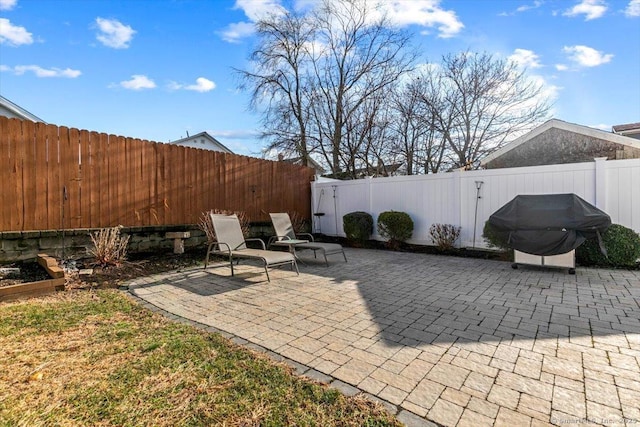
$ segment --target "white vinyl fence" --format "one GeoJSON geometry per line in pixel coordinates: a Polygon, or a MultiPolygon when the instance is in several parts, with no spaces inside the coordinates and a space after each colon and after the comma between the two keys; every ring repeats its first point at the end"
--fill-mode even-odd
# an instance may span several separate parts
{"type": "Polygon", "coordinates": [[[375,178],[347,181],[312,182],[312,212],[324,214],[313,217],[313,230],[327,235],[345,236],[341,219],[345,214],[356,211],[363,211],[372,215],[374,220],[374,239],[382,240],[375,229],[378,214],[390,210],[407,212],[415,222],[413,236],[409,243],[430,245],[429,227],[433,224],[453,224],[461,227],[460,247],[486,247],[482,234],[484,224],[491,214],[517,195],[524,194],[549,194],[574,193],[609,214],[613,223],[620,224],[640,232],[640,159],[608,161],[604,158],[597,158],[594,162],[515,168],[469,171],[459,171],[429,175],[375,178]]]}

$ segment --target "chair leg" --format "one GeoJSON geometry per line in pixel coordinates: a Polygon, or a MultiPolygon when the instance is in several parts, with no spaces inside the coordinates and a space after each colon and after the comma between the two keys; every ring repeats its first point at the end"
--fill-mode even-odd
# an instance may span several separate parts
{"type": "Polygon", "coordinates": [[[294,266],[295,268],[295,272],[296,270],[297,275],[299,275],[299,270],[297,264],[296,260],[292,261],[292,271],[294,266]]]}
{"type": "Polygon", "coordinates": [[[208,247],[206,256],[205,260],[204,269],[206,269],[210,258],[211,248],[212,245],[210,244],[208,247]]]}
{"type": "Polygon", "coordinates": [[[270,282],[270,276],[269,276],[267,264],[265,262],[264,270],[265,268],[266,277],[267,275],[268,282],[270,282]]]}
{"type": "Polygon", "coordinates": [[[342,254],[346,263],[347,261],[348,263],[345,252],[343,251],[345,250],[342,250],[342,254]]]}
{"type": "Polygon", "coordinates": [[[231,275],[234,276],[233,260],[231,255],[229,258],[231,270],[231,275]]]}

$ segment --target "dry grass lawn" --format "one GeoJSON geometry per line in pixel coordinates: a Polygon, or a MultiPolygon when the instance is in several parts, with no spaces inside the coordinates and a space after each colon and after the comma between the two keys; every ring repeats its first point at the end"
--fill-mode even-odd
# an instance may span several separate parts
{"type": "Polygon", "coordinates": [[[0,346],[2,353],[0,368],[0,426],[152,426],[287,426],[399,426],[398,422],[381,407],[360,397],[348,398],[336,391],[294,375],[286,365],[275,363],[266,357],[233,344],[219,335],[206,333],[191,327],[174,323],[137,305],[120,292],[114,290],[61,292],[56,295],[26,301],[0,304],[0,346]]]}

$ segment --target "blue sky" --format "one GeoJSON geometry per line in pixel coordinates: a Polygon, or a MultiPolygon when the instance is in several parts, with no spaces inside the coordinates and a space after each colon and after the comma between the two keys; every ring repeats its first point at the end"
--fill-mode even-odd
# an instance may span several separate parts
{"type": "MultiPolygon", "coordinates": [[[[49,123],[163,142],[207,131],[238,154],[260,155],[262,144],[257,138],[259,117],[248,111],[248,94],[237,90],[238,79],[232,68],[244,69],[254,42],[253,24],[263,13],[282,7],[311,9],[318,1],[312,0],[0,0],[0,94],[49,123]]],[[[554,100],[554,118],[608,130],[615,124],[640,122],[640,0],[389,0],[379,3],[396,24],[411,32],[422,62],[437,62],[443,54],[465,51],[488,52],[527,65],[531,77],[543,83],[554,100]]]]}

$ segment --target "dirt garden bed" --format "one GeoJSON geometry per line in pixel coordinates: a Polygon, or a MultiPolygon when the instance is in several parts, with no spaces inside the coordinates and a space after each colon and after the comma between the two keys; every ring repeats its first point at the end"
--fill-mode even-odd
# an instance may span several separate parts
{"type": "Polygon", "coordinates": [[[140,277],[178,269],[203,263],[206,251],[203,247],[180,254],[166,253],[167,252],[130,254],[125,262],[120,265],[103,268],[96,268],[92,263],[93,259],[85,259],[66,261],[60,265],[65,269],[65,275],[62,280],[52,278],[42,266],[35,261],[11,263],[0,266],[5,269],[19,269],[19,273],[7,274],[0,275],[0,301],[6,301],[43,294],[45,288],[49,292],[65,289],[103,289],[116,288],[126,281],[140,277]]]}
{"type": "Polygon", "coordinates": [[[0,283],[0,301],[8,301],[43,295],[54,292],[58,290],[63,290],[66,282],[64,271],[59,266],[57,260],[45,254],[38,254],[36,261],[36,267],[31,264],[23,264],[23,268],[17,267],[3,267],[3,279],[0,283]]]}

